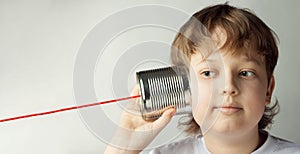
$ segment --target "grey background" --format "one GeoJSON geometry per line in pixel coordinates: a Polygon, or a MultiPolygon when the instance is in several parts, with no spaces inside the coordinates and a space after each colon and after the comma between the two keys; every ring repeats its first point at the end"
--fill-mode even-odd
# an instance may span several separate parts
{"type": "MultiPolygon", "coordinates": [[[[225,1],[197,0],[169,0],[161,1],[157,0],[127,1],[88,1],[78,0],[74,1],[66,0],[38,0],[18,1],[0,0],[0,7],[0,96],[0,119],[8,117],[44,111],[67,107],[76,105],[73,92],[73,69],[77,52],[83,40],[89,31],[98,23],[115,12],[138,5],[151,4],[157,4],[172,7],[183,11],[190,15],[202,8],[209,5],[225,1]]],[[[229,3],[238,6],[250,8],[272,28],[278,35],[280,39],[280,58],[275,74],[276,81],[275,96],[279,99],[281,107],[280,113],[275,119],[275,123],[271,130],[271,134],[300,143],[300,136],[298,132],[300,128],[299,120],[300,96],[298,92],[299,80],[299,51],[298,41],[300,22],[298,18],[298,12],[299,1],[286,1],[274,0],[264,1],[254,0],[241,2],[237,0],[229,3]]],[[[88,128],[82,121],[78,112],[74,111],[70,111],[62,113],[0,124],[0,152],[10,154],[29,153],[33,154],[42,153],[70,154],[89,153],[94,154],[103,152],[105,144],[90,132],[88,128]]],[[[171,42],[175,33],[165,30],[147,27],[136,29],[122,35],[114,40],[108,48],[106,53],[113,66],[118,57],[109,57],[109,51],[118,50],[125,50],[140,40],[158,39],[164,42],[171,42]],[[165,34],[157,38],[156,33],[165,34]]],[[[107,80],[99,77],[99,81],[95,81],[97,85],[95,88],[103,100],[111,98],[110,93],[106,91],[109,87],[98,86],[107,80]]],[[[112,105],[105,108],[109,111],[112,107],[112,105]]],[[[162,134],[162,138],[169,138],[162,134]]],[[[111,73],[108,67],[107,73],[111,73]]],[[[96,74],[97,78],[102,74],[96,74]]]]}

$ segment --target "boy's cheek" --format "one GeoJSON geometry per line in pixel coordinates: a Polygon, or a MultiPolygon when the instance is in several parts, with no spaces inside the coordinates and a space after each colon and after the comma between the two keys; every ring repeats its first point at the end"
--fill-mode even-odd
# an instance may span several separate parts
{"type": "Polygon", "coordinates": [[[220,97],[216,97],[215,90],[214,90],[212,85],[208,83],[206,84],[197,84],[197,86],[194,86],[191,91],[192,95],[192,106],[193,110],[197,110],[197,112],[202,112],[206,113],[208,111],[206,110],[211,110],[211,109],[215,103],[216,103],[219,98],[220,97]]]}

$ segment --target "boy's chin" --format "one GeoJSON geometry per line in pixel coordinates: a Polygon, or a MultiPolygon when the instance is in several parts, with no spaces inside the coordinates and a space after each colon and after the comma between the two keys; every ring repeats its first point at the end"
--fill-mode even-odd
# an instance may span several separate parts
{"type": "Polygon", "coordinates": [[[205,133],[209,133],[219,135],[225,136],[230,135],[240,135],[238,134],[243,133],[243,126],[239,123],[235,121],[217,119],[213,123],[212,121],[204,123],[203,122],[200,129],[205,131],[205,133]]]}

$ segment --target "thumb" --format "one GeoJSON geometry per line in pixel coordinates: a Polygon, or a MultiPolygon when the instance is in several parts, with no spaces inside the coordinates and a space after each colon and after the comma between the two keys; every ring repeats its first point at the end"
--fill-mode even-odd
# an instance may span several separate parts
{"type": "Polygon", "coordinates": [[[165,111],[164,112],[161,117],[157,119],[157,120],[153,122],[153,129],[158,129],[160,130],[164,128],[170,121],[173,116],[176,112],[176,110],[173,106],[172,108],[168,109],[165,111]]]}

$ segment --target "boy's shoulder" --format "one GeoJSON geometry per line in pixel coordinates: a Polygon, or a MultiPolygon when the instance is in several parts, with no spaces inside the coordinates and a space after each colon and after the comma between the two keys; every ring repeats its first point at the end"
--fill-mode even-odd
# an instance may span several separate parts
{"type": "Polygon", "coordinates": [[[276,137],[272,135],[268,134],[268,137],[264,144],[257,150],[254,152],[253,153],[253,154],[268,153],[292,153],[292,154],[296,153],[300,154],[300,144],[295,143],[278,137],[276,137]]]}
{"type": "Polygon", "coordinates": [[[292,153],[298,153],[300,154],[300,144],[296,143],[280,138],[274,136],[270,136],[270,138],[275,145],[273,150],[274,152],[285,153],[285,152],[292,153]]]}

